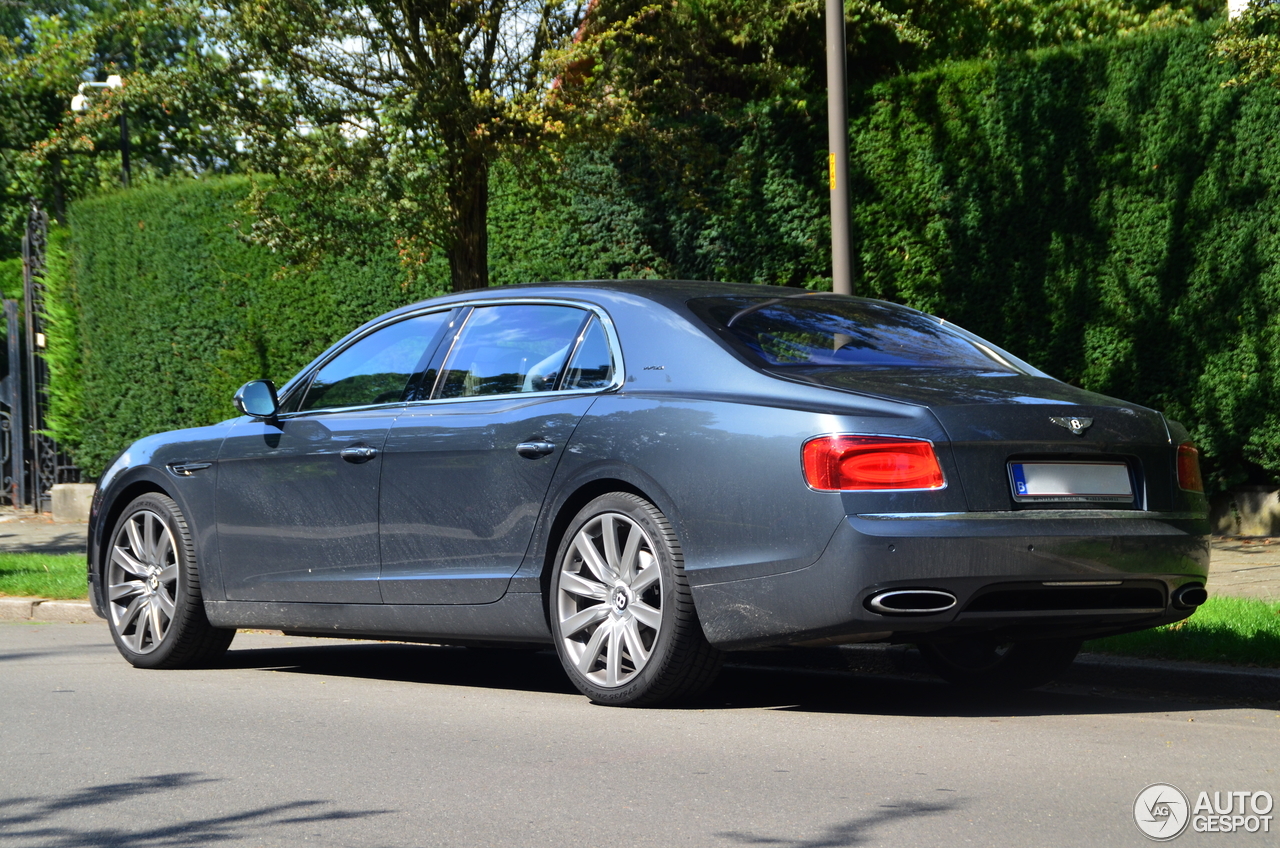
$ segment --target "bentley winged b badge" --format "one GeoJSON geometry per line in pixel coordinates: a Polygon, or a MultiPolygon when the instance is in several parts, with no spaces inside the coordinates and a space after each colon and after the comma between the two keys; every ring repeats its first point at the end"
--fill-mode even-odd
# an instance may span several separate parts
{"type": "Polygon", "coordinates": [[[1050,420],[1054,423],[1069,430],[1073,434],[1079,436],[1083,436],[1086,430],[1093,425],[1093,418],[1077,417],[1051,417],[1050,420]]]}

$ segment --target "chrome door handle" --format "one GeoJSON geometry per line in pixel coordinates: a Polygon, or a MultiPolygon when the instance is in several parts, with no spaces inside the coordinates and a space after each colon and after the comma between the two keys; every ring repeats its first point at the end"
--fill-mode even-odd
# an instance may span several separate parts
{"type": "Polygon", "coordinates": [[[519,443],[516,448],[518,454],[526,458],[535,459],[552,453],[556,447],[554,443],[544,440],[538,440],[519,443]]]}
{"type": "Polygon", "coordinates": [[[378,453],[378,449],[365,445],[355,445],[344,449],[340,452],[340,456],[346,461],[353,463],[361,463],[366,462],[376,457],[378,453]]]}

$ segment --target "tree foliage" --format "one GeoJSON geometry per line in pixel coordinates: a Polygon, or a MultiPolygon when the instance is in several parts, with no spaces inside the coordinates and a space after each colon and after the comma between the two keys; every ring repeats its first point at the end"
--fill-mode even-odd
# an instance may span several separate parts
{"type": "Polygon", "coordinates": [[[176,173],[200,173],[227,168],[236,151],[228,135],[217,133],[210,115],[228,93],[227,78],[208,72],[201,78],[218,82],[208,90],[190,91],[191,67],[220,63],[201,41],[199,10],[192,6],[124,0],[16,0],[0,8],[0,107],[0,255],[16,252],[31,196],[63,219],[67,201],[119,184],[121,170],[119,114],[127,114],[134,181],[144,182],[176,173]],[[81,82],[100,81],[112,73],[124,76],[124,89],[93,94],[88,114],[72,114],[68,107],[81,82]]]}
{"type": "MultiPolygon", "coordinates": [[[[628,150],[647,149],[663,192],[683,207],[705,203],[692,186],[725,167],[724,148],[758,125],[762,113],[804,128],[821,125],[825,93],[821,0],[599,0],[588,7],[585,0],[222,0],[206,5],[191,0],[15,0],[0,8],[0,170],[6,223],[0,255],[14,251],[27,195],[35,195],[61,216],[66,200],[113,186],[119,174],[117,115],[128,113],[137,178],[247,168],[275,176],[248,199],[257,240],[289,256],[317,261],[326,252],[363,249],[371,239],[393,238],[406,266],[419,269],[433,251],[447,254],[454,288],[486,285],[488,179],[498,159],[522,162],[526,179],[544,179],[558,168],[545,143],[606,147],[622,136],[628,150]],[[123,74],[125,89],[95,97],[89,114],[72,116],[65,107],[79,82],[123,74]]],[[[1205,17],[1216,6],[1203,0],[846,0],[850,78],[856,87],[940,61],[1136,32],[1205,17]]]]}
{"type": "MultiPolygon", "coordinates": [[[[694,2],[623,0],[600,5],[590,18],[568,64],[560,94],[575,118],[569,125],[572,141],[608,151],[633,202],[642,208],[646,237],[673,272],[681,277],[734,279],[819,288],[829,286],[824,4],[819,0],[698,0],[694,2]]],[[[1216,5],[1205,2],[1159,3],[1140,0],[846,0],[847,70],[855,112],[864,101],[858,93],[897,75],[954,59],[1004,55],[1032,48],[1126,36],[1188,23],[1217,13],[1216,5]]]]}
{"type": "Polygon", "coordinates": [[[1228,85],[1241,85],[1261,81],[1280,84],[1280,5],[1272,0],[1252,0],[1244,13],[1220,29],[1215,40],[1215,51],[1236,69],[1236,74],[1228,81],[1228,85]]]}
{"type": "Polygon", "coordinates": [[[488,285],[486,226],[490,168],[502,156],[536,150],[561,128],[547,106],[554,56],[579,27],[586,5],[575,0],[224,0],[218,34],[241,78],[258,77],[268,82],[256,94],[269,93],[271,108],[238,109],[235,117],[260,169],[281,178],[270,191],[289,190],[294,199],[284,216],[270,203],[268,190],[252,197],[261,239],[296,254],[333,249],[336,233],[360,238],[351,211],[385,218],[397,236],[402,255],[411,266],[440,248],[448,255],[455,290],[488,285]]]}

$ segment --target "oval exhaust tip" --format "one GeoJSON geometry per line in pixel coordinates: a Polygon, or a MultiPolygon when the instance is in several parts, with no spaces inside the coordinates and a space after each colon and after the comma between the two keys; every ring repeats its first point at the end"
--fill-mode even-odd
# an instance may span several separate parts
{"type": "Polygon", "coordinates": [[[880,592],[867,599],[866,605],[869,610],[884,615],[911,615],[934,614],[947,611],[957,604],[957,598],[949,592],[929,589],[903,589],[880,592]]]}
{"type": "Polygon", "coordinates": [[[1189,609],[1197,607],[1205,603],[1208,598],[1207,591],[1203,586],[1196,584],[1180,587],[1173,593],[1172,600],[1173,606],[1180,609],[1189,609]]]}

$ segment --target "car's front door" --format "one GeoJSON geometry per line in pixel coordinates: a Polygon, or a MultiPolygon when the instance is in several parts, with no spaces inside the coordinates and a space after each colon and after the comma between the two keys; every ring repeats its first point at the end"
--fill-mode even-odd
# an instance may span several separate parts
{"type": "Polygon", "coordinates": [[[394,424],[387,442],[381,496],[382,597],[387,604],[481,604],[499,599],[523,559],[559,457],[576,426],[599,392],[614,385],[615,358],[601,317],[585,309],[556,304],[505,304],[475,307],[463,324],[438,375],[432,401],[410,404],[394,424]]]}
{"type": "Polygon", "coordinates": [[[379,603],[378,490],[387,433],[404,404],[406,393],[444,331],[449,313],[431,313],[394,322],[361,337],[323,364],[306,386],[284,401],[285,412],[275,420],[242,420],[233,427],[220,452],[217,491],[217,535],[226,591],[229,600],[340,603],[379,603]]]}

